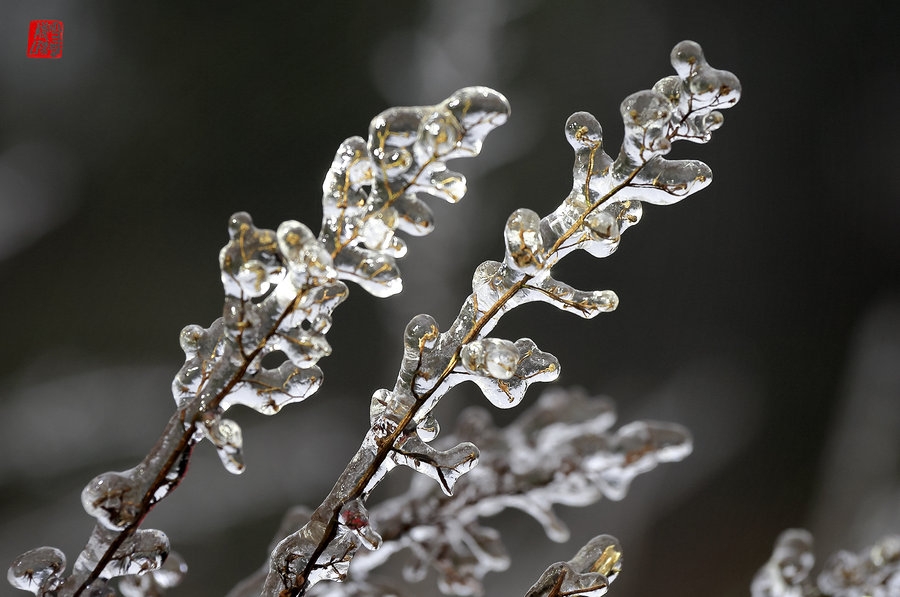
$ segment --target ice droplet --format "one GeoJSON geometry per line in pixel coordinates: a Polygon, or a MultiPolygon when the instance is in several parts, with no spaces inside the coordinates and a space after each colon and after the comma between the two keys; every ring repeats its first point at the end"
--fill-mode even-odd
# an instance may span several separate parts
{"type": "Polygon", "coordinates": [[[508,340],[488,338],[469,342],[461,348],[460,359],[463,367],[470,372],[479,375],[483,375],[502,380],[510,379],[515,373],[520,356],[515,344],[508,340]]]}
{"type": "Polygon", "coordinates": [[[440,429],[439,423],[433,413],[434,412],[429,412],[417,426],[417,431],[421,439],[426,442],[431,442],[439,435],[440,429]]]}
{"type": "Polygon", "coordinates": [[[242,430],[234,420],[220,418],[220,413],[207,412],[197,426],[200,430],[215,446],[220,459],[227,471],[233,474],[242,474],[245,469],[242,452],[242,430]]]}
{"type": "Polygon", "coordinates": [[[426,162],[428,158],[444,156],[456,148],[462,136],[459,124],[451,113],[441,110],[435,112],[423,122],[420,135],[420,141],[426,157],[426,162]]]}
{"type": "Polygon", "coordinates": [[[54,590],[62,583],[61,575],[66,566],[66,558],[62,551],[54,547],[45,546],[30,550],[18,556],[12,563],[8,571],[7,578],[10,584],[19,589],[29,591],[38,596],[54,590]]]}
{"type": "Polygon", "coordinates": [[[508,266],[527,274],[534,274],[543,266],[545,249],[540,230],[540,217],[536,212],[522,208],[513,212],[507,222],[504,233],[506,244],[506,262],[508,266]]]}

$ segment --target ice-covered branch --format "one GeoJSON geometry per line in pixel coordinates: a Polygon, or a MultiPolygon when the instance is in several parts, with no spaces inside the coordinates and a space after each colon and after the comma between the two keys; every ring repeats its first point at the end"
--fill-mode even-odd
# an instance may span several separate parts
{"type": "Polygon", "coordinates": [[[437,479],[448,492],[460,474],[470,469],[479,455],[474,445],[459,444],[453,451],[457,457],[442,464],[420,448],[410,453],[402,447],[411,443],[419,447],[436,435],[437,425],[431,412],[443,395],[459,381],[474,380],[494,406],[513,407],[521,401],[526,386],[533,381],[548,381],[558,376],[559,366],[553,356],[539,351],[531,340],[511,341],[486,337],[504,313],[521,304],[541,300],[587,318],[615,308],[618,300],[612,291],[580,292],[550,277],[551,268],[568,253],[580,248],[599,258],[608,256],[617,248],[622,232],[640,220],[641,202],[669,205],[707,186],[712,181],[710,168],[698,160],[665,161],[672,142],[683,138],[702,143],[723,123],[719,110],[733,106],[739,100],[740,86],[733,74],[709,66],[696,42],[681,42],[670,55],[677,74],[663,79],[652,89],[630,95],[620,106],[626,135],[616,161],[602,151],[602,130],[594,117],[581,111],[569,118],[564,131],[576,154],[572,191],[555,211],[544,218],[522,208],[511,215],[504,231],[506,254],[503,262],[485,261],[473,275],[472,291],[454,322],[442,333],[431,316],[418,315],[406,326],[404,359],[394,388],[378,390],[372,401],[370,429],[361,446],[325,501],[316,509],[307,525],[281,540],[272,555],[264,590],[265,595],[300,595],[321,579],[342,579],[357,548],[363,543],[341,520],[347,505],[364,501],[383,476],[398,464],[411,465],[437,479]]]}
{"type": "Polygon", "coordinates": [[[655,468],[657,464],[682,460],[692,451],[689,432],[677,424],[637,421],[612,430],[616,418],[611,401],[590,397],[578,390],[549,389],[511,424],[501,429],[494,426],[489,412],[478,407],[466,411],[460,416],[456,431],[441,443],[472,442],[480,447],[479,466],[457,482],[453,496],[447,496],[431,481],[417,476],[408,492],[371,508],[371,526],[377,528],[382,541],[378,551],[362,551],[355,557],[349,582],[367,582],[369,573],[394,553],[407,547],[413,555],[404,572],[409,581],[421,579],[430,567],[437,571],[439,585],[443,593],[458,595],[481,595],[481,580],[487,572],[505,569],[510,563],[497,531],[479,524],[479,520],[508,508],[520,509],[535,518],[553,541],[566,541],[570,532],[552,510],[554,505],[587,506],[605,497],[616,500],[623,499],[634,477],[655,468]]]}
{"type": "Polygon", "coordinates": [[[808,531],[801,529],[790,529],[783,532],[777,540],[770,560],[759,570],[752,583],[752,597],[893,597],[900,594],[900,535],[888,536],[858,553],[842,550],[832,555],[825,563],[817,576],[811,575],[816,561],[813,552],[813,537],[808,531]]]}
{"type": "MultiPolygon", "coordinates": [[[[433,229],[433,218],[418,194],[425,193],[457,202],[465,192],[465,177],[446,168],[446,160],[477,155],[485,135],[508,118],[508,104],[503,96],[486,88],[461,89],[439,105],[387,110],[372,121],[368,142],[352,137],[341,146],[323,185],[323,223],[318,237],[297,221],[286,221],[275,230],[257,228],[247,213],[235,213],[228,222],[229,241],[219,256],[225,299],[223,315],[207,328],[192,324],[181,331],[180,343],[187,359],[171,385],[177,408],[155,446],[141,463],[127,471],[102,473],[90,482],[82,493],[83,507],[98,521],[84,550],[79,554],[69,575],[65,575],[66,559],[59,549],[44,547],[24,553],[17,562],[28,561],[24,581],[13,568],[9,573],[12,584],[40,595],[68,596],[106,594],[109,579],[159,571],[169,555],[169,541],[161,531],[138,528],[151,509],[182,481],[195,444],[205,438],[213,444],[228,472],[243,472],[241,429],[235,422],[222,416],[229,407],[240,404],[270,416],[286,405],[306,399],[321,386],[322,373],[315,363],[332,351],[325,337],[332,323],[332,311],[349,295],[344,279],[354,280],[377,297],[400,292],[401,282],[395,259],[406,254],[405,244],[393,234],[396,229],[422,235],[433,229]],[[281,363],[271,367],[272,354],[280,355],[281,363]]],[[[122,584],[133,593],[150,581],[125,578],[122,584]]],[[[177,575],[159,573],[156,589],[175,581],[177,575]]]]}

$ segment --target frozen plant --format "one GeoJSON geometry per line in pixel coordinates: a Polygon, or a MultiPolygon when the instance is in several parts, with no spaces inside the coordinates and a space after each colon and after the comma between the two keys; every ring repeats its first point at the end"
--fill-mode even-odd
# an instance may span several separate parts
{"type": "Polygon", "coordinates": [[[752,597],[895,597],[900,594],[900,535],[886,536],[873,545],[858,553],[842,550],[832,555],[815,577],[811,574],[815,563],[812,534],[802,529],[790,529],[783,532],[777,540],[771,558],[758,572],[752,583],[752,597]]]}
{"type": "MultiPolygon", "coordinates": [[[[360,551],[355,557],[346,582],[338,584],[323,583],[310,590],[317,595],[326,593],[333,597],[375,593],[368,575],[396,552],[408,547],[413,554],[403,573],[408,581],[421,580],[431,567],[437,572],[440,591],[455,595],[482,595],[481,580],[487,572],[505,570],[510,560],[496,530],[479,525],[477,520],[511,507],[522,510],[537,520],[551,539],[564,542],[570,537],[567,527],[554,513],[552,505],[587,506],[605,496],[616,501],[624,497],[633,478],[663,462],[679,461],[691,452],[691,437],[685,428],[672,423],[632,422],[612,432],[616,417],[611,400],[589,397],[581,391],[555,388],[545,392],[511,424],[501,430],[494,426],[489,412],[476,406],[461,413],[454,433],[441,439],[444,446],[470,441],[480,449],[479,466],[457,480],[452,496],[443,491],[443,486],[417,475],[407,493],[374,506],[369,513],[370,528],[377,528],[380,541],[378,549],[360,551]]],[[[263,569],[231,593],[229,597],[256,596],[268,569],[263,569]]],[[[309,520],[311,512],[301,507],[290,511],[278,536],[286,529],[300,527],[309,520]]],[[[621,555],[619,548],[606,543],[602,550],[613,550],[621,555]]]]}
{"type": "MultiPolygon", "coordinates": [[[[578,248],[600,258],[615,252],[624,231],[640,221],[643,202],[668,206],[709,185],[711,169],[699,160],[665,160],[674,140],[706,142],[723,121],[720,111],[737,103],[741,87],[733,74],[710,67],[697,43],[686,41],[675,46],[670,57],[676,73],[626,98],[620,106],[626,135],[616,160],[603,152],[601,127],[593,116],[583,111],[569,117],[564,131],[575,152],[572,191],[554,211],[543,218],[529,209],[515,210],[503,231],[506,249],[503,261],[485,261],[474,272],[471,291],[455,321],[442,332],[433,317],[418,314],[405,328],[403,358],[395,387],[375,391],[370,404],[370,427],[357,452],[320,506],[286,527],[257,583],[252,579],[238,590],[247,594],[299,597],[323,580],[344,580],[361,545],[368,550],[411,548],[420,562],[440,568],[445,590],[476,592],[483,572],[502,566],[504,556],[495,532],[475,524],[477,518],[510,506],[523,508],[543,523],[551,538],[562,539],[565,532],[551,512],[553,503],[587,504],[603,496],[622,498],[632,477],[660,462],[682,459],[691,448],[687,431],[669,424],[633,423],[611,434],[609,405],[571,398],[550,409],[542,401],[505,431],[494,430],[482,415],[468,415],[450,446],[431,446],[440,429],[432,410],[451,387],[466,380],[475,383],[496,408],[513,408],[521,402],[529,385],[558,378],[558,360],[527,337],[512,341],[488,336],[503,314],[521,304],[540,300],[587,319],[616,308],[618,300],[612,290],[581,291],[551,277],[552,266],[578,248]],[[417,483],[406,498],[367,511],[369,494],[389,471],[400,464],[428,475],[447,496],[461,483],[456,501],[443,501],[417,483]],[[472,440],[486,448],[486,466],[466,485],[462,479],[477,465],[481,453],[472,440]],[[405,522],[397,516],[415,510],[422,518],[405,522]],[[452,516],[457,526],[439,527],[452,516]]],[[[183,480],[194,446],[204,439],[212,442],[228,472],[243,471],[241,429],[223,414],[237,403],[269,415],[316,392],[323,378],[317,362],[331,352],[326,337],[335,307],[348,297],[347,279],[382,298],[403,289],[397,262],[407,249],[397,230],[419,236],[433,230],[433,217],[421,193],[456,202],[466,193],[465,177],[446,168],[447,160],[477,155],[487,134],[508,118],[509,106],[503,95],[482,86],[459,90],[438,105],[389,109],[371,121],[368,140],[352,136],[340,146],[323,185],[323,222],[318,236],[296,220],[284,222],[275,230],[257,228],[245,212],[232,215],[220,261],[225,297],[224,314],[207,328],[191,324],[180,333],[186,360],[172,384],[177,409],[147,458],[130,470],[97,475],[82,491],[83,508],[97,520],[91,536],[68,573],[64,553],[48,546],[19,555],[7,574],[12,585],[43,596],[114,595],[113,578],[124,595],[156,595],[179,581],[187,568],[170,550],[165,533],[140,527],[148,512],[183,480]],[[272,353],[282,353],[284,362],[270,367],[272,353]]],[[[621,567],[621,551],[614,539],[599,535],[567,562],[550,566],[530,591],[530,595],[602,595],[621,567]]],[[[361,580],[347,590],[364,594],[378,590],[361,580]]]]}

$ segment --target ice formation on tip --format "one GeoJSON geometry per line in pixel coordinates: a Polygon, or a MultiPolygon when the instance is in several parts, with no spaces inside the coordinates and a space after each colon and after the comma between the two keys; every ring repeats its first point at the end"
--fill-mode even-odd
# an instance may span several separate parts
{"type": "Polygon", "coordinates": [[[781,534],[777,540],[770,560],[761,568],[754,578],[751,589],[752,597],[895,597],[900,594],[900,536],[888,536],[858,553],[842,550],[829,557],[816,577],[812,573],[815,563],[813,552],[813,537],[808,531],[801,529],[788,529],[781,534]]]}

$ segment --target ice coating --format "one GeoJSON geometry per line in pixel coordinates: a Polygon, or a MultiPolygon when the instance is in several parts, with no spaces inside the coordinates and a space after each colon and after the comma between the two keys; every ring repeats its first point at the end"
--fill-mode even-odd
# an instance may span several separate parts
{"type": "Polygon", "coordinates": [[[187,565],[182,557],[171,551],[162,566],[155,570],[142,574],[128,575],[119,582],[118,588],[123,597],[153,597],[161,595],[167,590],[180,584],[187,572],[187,565]]]}
{"type": "Polygon", "coordinates": [[[140,529],[124,542],[104,568],[100,575],[103,580],[121,576],[142,574],[159,569],[169,553],[169,541],[166,535],[160,531],[151,529],[140,529]]]}
{"type": "Polygon", "coordinates": [[[460,360],[466,371],[498,380],[508,380],[514,375],[520,356],[515,344],[511,341],[491,338],[470,342],[462,347],[460,353],[460,360]]]}
{"type": "Polygon", "coordinates": [[[98,520],[102,525],[111,530],[123,530],[138,520],[141,514],[140,505],[140,496],[134,496],[134,470],[123,472],[108,472],[95,477],[83,490],[81,496],[83,506],[86,512],[98,520]]]}
{"type": "MultiPolygon", "coordinates": [[[[159,570],[169,548],[163,533],[137,528],[150,509],[180,483],[194,446],[205,437],[214,444],[227,471],[242,472],[240,427],[222,415],[236,403],[269,415],[316,392],[323,376],[316,363],[332,350],[325,339],[333,310],[348,294],[342,279],[356,281],[375,296],[389,296],[403,288],[396,262],[407,250],[395,231],[426,235],[435,223],[421,193],[456,202],[466,193],[465,177],[446,168],[447,160],[476,155],[486,134],[506,120],[510,108],[501,94],[484,87],[462,89],[438,105],[389,109],[371,121],[368,140],[352,136],[338,150],[323,186],[323,224],[318,236],[293,219],[273,230],[256,227],[248,213],[235,213],[228,222],[229,241],[220,253],[221,277],[226,297],[222,316],[206,328],[191,324],[180,335],[186,363],[172,383],[177,410],[150,454],[131,470],[98,475],[81,494],[85,510],[98,520],[90,539],[65,580],[61,568],[39,581],[59,588],[59,595],[113,595],[105,580],[122,574],[127,578],[159,570]]],[[[698,45],[685,41],[673,50],[672,60],[678,74],[630,96],[621,105],[626,138],[615,162],[602,151],[602,129],[593,117],[581,111],[566,122],[566,135],[575,152],[572,193],[545,219],[525,208],[512,213],[504,230],[505,257],[501,262],[484,262],[473,278],[473,290],[454,321],[443,333],[429,316],[417,316],[407,329],[403,362],[394,389],[376,392],[371,408],[371,429],[334,489],[301,530],[290,534],[275,550],[266,584],[268,593],[300,594],[319,580],[343,578],[360,543],[375,548],[380,542],[365,513],[364,500],[387,471],[400,464],[412,467],[437,481],[434,486],[448,495],[478,460],[479,450],[468,440],[442,450],[429,445],[439,431],[432,411],[445,392],[461,381],[474,381],[493,405],[506,409],[521,402],[530,383],[555,379],[559,372],[558,361],[526,338],[513,342],[488,336],[503,314],[524,302],[543,301],[586,318],[615,309],[618,300],[612,291],[580,291],[550,277],[551,268],[569,252],[580,248],[599,258],[614,252],[624,230],[640,221],[642,202],[670,204],[708,185],[712,175],[702,162],[663,160],[674,140],[706,141],[723,120],[719,111],[736,103],[740,87],[733,75],[709,67],[698,45]]],[[[573,503],[604,492],[611,497],[623,494],[634,475],[665,461],[683,457],[690,444],[678,427],[643,423],[625,427],[610,438],[579,438],[578,447],[592,465],[562,484],[565,502],[536,490],[501,503],[485,499],[486,507],[518,507],[534,515],[555,539],[566,533],[552,511],[552,503],[573,503]]],[[[500,566],[504,557],[492,532],[472,525],[454,528],[449,536],[468,545],[473,553],[458,552],[457,570],[479,570],[500,566]]],[[[445,586],[462,590],[469,584],[447,577],[445,586]]],[[[10,578],[26,584],[24,571],[10,578]]],[[[157,592],[165,583],[160,581],[146,589],[157,592]]]]}
{"type": "MultiPolygon", "coordinates": [[[[675,203],[711,183],[711,172],[703,162],[663,159],[677,139],[705,142],[722,121],[719,110],[733,106],[739,98],[740,86],[732,74],[710,67],[696,44],[682,41],[671,54],[677,75],[627,97],[620,107],[626,135],[615,161],[602,150],[602,127],[587,111],[571,115],[564,132],[575,153],[572,191],[556,209],[543,219],[527,208],[514,211],[503,230],[504,260],[483,262],[473,275],[471,295],[465,300],[456,319],[442,332],[433,318],[423,314],[412,319],[405,330],[403,358],[394,388],[376,391],[370,409],[371,428],[354,461],[372,460],[371,468],[348,467],[341,478],[349,481],[334,489],[317,512],[323,513],[320,551],[338,538],[337,514],[345,486],[363,487],[349,499],[364,498],[396,464],[410,465],[439,481],[442,491],[449,492],[446,473],[469,468],[440,463],[417,431],[449,389],[462,381],[474,381],[493,405],[504,409],[520,403],[530,382],[556,379],[560,364],[528,339],[513,342],[488,336],[504,314],[523,303],[541,301],[586,318],[616,309],[619,299],[609,290],[581,291],[551,277],[551,268],[570,252],[581,249],[600,259],[615,252],[624,231],[641,221],[643,202],[663,205],[675,203]],[[414,450],[397,450],[399,445],[412,445],[414,450]]],[[[429,210],[411,191],[420,190],[454,201],[443,180],[462,185],[463,180],[446,172],[437,162],[467,148],[467,118],[487,128],[498,121],[469,113],[462,98],[455,97],[434,108],[394,108],[373,119],[366,147],[359,138],[349,139],[339,150],[325,186],[326,221],[321,237],[333,255],[345,254],[353,268],[334,258],[340,277],[359,280],[372,293],[390,294],[400,282],[390,247],[389,223],[406,221],[411,232],[425,233],[433,224],[429,210]],[[399,220],[392,213],[376,216],[381,222],[368,226],[365,220],[384,207],[396,208],[399,220]],[[371,184],[369,195],[361,187],[371,184]]],[[[568,477],[565,489],[554,498],[537,491],[502,504],[526,510],[540,521],[553,538],[563,537],[567,532],[552,512],[552,503],[581,504],[605,494],[619,500],[635,476],[663,462],[678,460],[690,452],[690,437],[682,427],[668,424],[638,423],[611,435],[582,438],[580,447],[593,463],[577,477],[568,477]]],[[[266,590],[301,595],[312,586],[309,573],[320,566],[299,552],[289,554],[290,536],[274,552],[266,590]],[[291,561],[290,575],[278,562],[291,561]]],[[[498,94],[480,90],[477,95],[500,111],[498,94]]]]}
{"type": "Polygon", "coordinates": [[[323,186],[323,224],[319,238],[333,259],[340,278],[353,281],[375,296],[389,296],[402,291],[402,280],[395,260],[406,255],[406,245],[394,232],[399,230],[415,235],[427,235],[434,227],[433,214],[419,195],[426,194],[452,202],[458,202],[466,192],[465,176],[447,169],[447,160],[478,155],[486,134],[506,121],[509,114],[509,102],[500,94],[483,86],[460,89],[438,105],[390,108],[371,120],[367,142],[360,137],[350,137],[338,149],[323,186]]]}
{"type": "Polygon", "coordinates": [[[526,597],[553,597],[559,595],[578,597],[599,597],[606,594],[610,584],[616,577],[621,569],[622,559],[622,551],[616,539],[608,535],[601,535],[594,538],[579,550],[575,556],[567,562],[560,562],[549,567],[535,584],[526,592],[526,597]]]}
{"type": "Polygon", "coordinates": [[[241,474],[244,470],[244,465],[242,451],[243,442],[241,429],[235,421],[222,418],[218,412],[209,412],[204,414],[202,422],[197,425],[202,434],[213,443],[222,462],[224,467],[233,474],[241,474]]]}
{"type": "Polygon", "coordinates": [[[30,591],[36,595],[42,595],[56,590],[62,582],[61,576],[66,567],[66,559],[64,553],[57,548],[45,546],[31,550],[22,554],[15,559],[8,570],[7,578],[11,585],[18,589],[30,591]]]}
{"type": "Polygon", "coordinates": [[[400,550],[408,547],[411,560],[407,568],[419,576],[434,568],[443,587],[452,588],[453,594],[480,594],[485,573],[506,568],[509,560],[497,531],[483,525],[480,519],[510,508],[520,509],[539,522],[551,540],[566,541],[570,533],[552,509],[555,504],[584,506],[605,497],[621,499],[633,478],[661,463],[678,461],[689,453],[692,441],[686,429],[670,423],[633,422],[613,431],[615,413],[610,400],[589,397],[579,390],[546,389],[539,399],[506,428],[495,427],[488,412],[477,407],[463,412],[453,433],[442,440],[441,445],[470,444],[480,447],[479,466],[458,480],[451,496],[428,480],[415,479],[407,493],[372,507],[370,514],[371,524],[378,528],[383,542],[378,552],[359,552],[352,565],[352,581],[365,581],[369,571],[400,550]]]}
{"type": "Polygon", "coordinates": [[[771,558],[758,572],[754,578],[751,589],[752,597],[892,597],[900,593],[900,535],[886,536],[873,545],[857,553],[844,550],[839,551],[827,559],[818,575],[813,575],[815,560],[813,552],[813,537],[808,531],[801,529],[788,529],[778,537],[771,558]]]}

